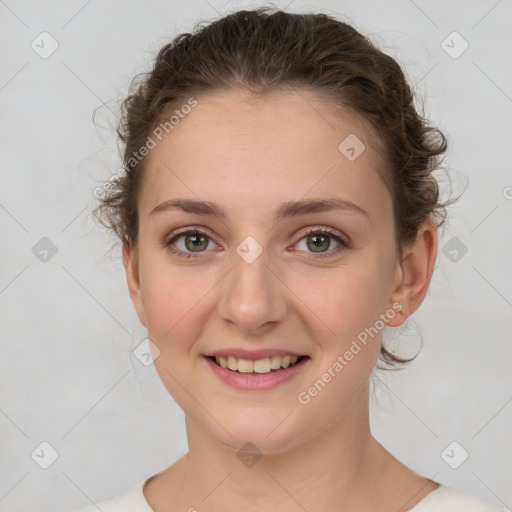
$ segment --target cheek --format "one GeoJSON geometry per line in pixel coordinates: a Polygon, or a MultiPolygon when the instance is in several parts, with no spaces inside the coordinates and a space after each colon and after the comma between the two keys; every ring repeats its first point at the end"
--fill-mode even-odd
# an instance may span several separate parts
{"type": "Polygon", "coordinates": [[[155,367],[164,386],[181,408],[190,412],[190,396],[186,389],[195,389],[199,384],[197,373],[192,370],[194,350],[197,350],[194,343],[200,336],[206,318],[210,312],[206,310],[208,293],[215,281],[211,283],[209,278],[204,271],[201,277],[188,272],[185,276],[182,270],[155,262],[154,266],[148,265],[144,277],[142,290],[147,321],[148,338],[157,346],[159,352],[154,362],[155,367]]]}
{"type": "Polygon", "coordinates": [[[148,336],[160,350],[163,356],[172,355],[172,360],[177,361],[181,353],[185,358],[193,347],[193,341],[199,337],[201,328],[205,320],[211,312],[208,308],[208,293],[214,293],[214,288],[218,280],[214,274],[198,267],[196,271],[178,266],[171,266],[164,258],[149,255],[141,269],[141,290],[147,322],[148,336]]]}
{"type": "MultiPolygon", "coordinates": [[[[303,275],[297,278],[297,282],[293,288],[310,311],[309,316],[317,327],[314,334],[322,349],[332,354],[342,353],[349,348],[353,340],[364,339],[366,330],[375,325],[379,318],[379,314],[384,313],[387,298],[384,293],[385,285],[382,279],[383,271],[370,257],[363,257],[359,254],[357,263],[351,263],[336,269],[332,268],[321,274],[317,272],[314,277],[305,279],[303,275]]],[[[375,339],[375,343],[366,345],[372,350],[365,350],[369,358],[373,358],[376,352],[380,351],[380,329],[379,334],[368,339],[375,339]]]]}

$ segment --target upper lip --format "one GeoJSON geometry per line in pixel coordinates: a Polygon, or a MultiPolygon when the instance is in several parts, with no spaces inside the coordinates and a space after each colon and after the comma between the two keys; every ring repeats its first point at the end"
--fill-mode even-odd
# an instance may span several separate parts
{"type": "Polygon", "coordinates": [[[227,348],[225,349],[217,350],[204,355],[207,357],[225,357],[232,356],[240,359],[257,360],[267,358],[274,356],[295,356],[299,357],[305,354],[297,353],[292,351],[276,349],[268,349],[250,350],[238,348],[227,348]]]}

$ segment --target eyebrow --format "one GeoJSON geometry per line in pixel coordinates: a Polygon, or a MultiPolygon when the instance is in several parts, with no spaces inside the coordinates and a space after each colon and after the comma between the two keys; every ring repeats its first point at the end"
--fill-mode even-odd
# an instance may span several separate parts
{"type": "MultiPolygon", "coordinates": [[[[364,216],[369,220],[369,215],[367,211],[354,203],[337,198],[322,199],[303,201],[291,201],[283,203],[274,213],[274,220],[278,222],[287,217],[307,214],[333,211],[357,213],[364,216]]],[[[218,204],[210,202],[185,198],[179,198],[162,202],[151,210],[148,216],[152,216],[158,213],[178,209],[188,213],[199,215],[212,215],[222,219],[227,219],[227,214],[218,204]]]]}

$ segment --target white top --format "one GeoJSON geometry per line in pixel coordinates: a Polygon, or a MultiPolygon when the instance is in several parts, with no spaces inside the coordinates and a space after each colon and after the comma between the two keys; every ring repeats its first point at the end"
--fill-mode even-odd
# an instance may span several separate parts
{"type": "MultiPolygon", "coordinates": [[[[504,508],[500,508],[470,493],[464,491],[460,491],[440,484],[438,488],[431,492],[409,511],[411,512],[511,512],[504,508]]],[[[143,492],[143,488],[148,478],[131,487],[121,495],[75,511],[76,512],[98,512],[98,507],[103,512],[154,512],[146,500],[143,492]]]]}

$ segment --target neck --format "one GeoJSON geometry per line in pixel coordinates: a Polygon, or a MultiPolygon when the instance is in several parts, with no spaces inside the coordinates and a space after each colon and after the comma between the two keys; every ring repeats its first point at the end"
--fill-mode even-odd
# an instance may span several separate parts
{"type": "Polygon", "coordinates": [[[358,399],[354,401],[350,411],[345,411],[336,428],[328,431],[318,430],[317,435],[280,453],[266,454],[243,462],[237,457],[238,450],[221,443],[192,418],[187,417],[186,421],[189,444],[189,453],[179,461],[180,482],[178,499],[185,509],[218,510],[229,505],[229,509],[254,510],[298,510],[299,505],[308,510],[332,509],[334,502],[348,510],[352,506],[364,511],[363,504],[370,510],[371,501],[375,500],[375,486],[384,479],[392,457],[373,437],[370,432],[368,408],[368,386],[358,399]]]}

